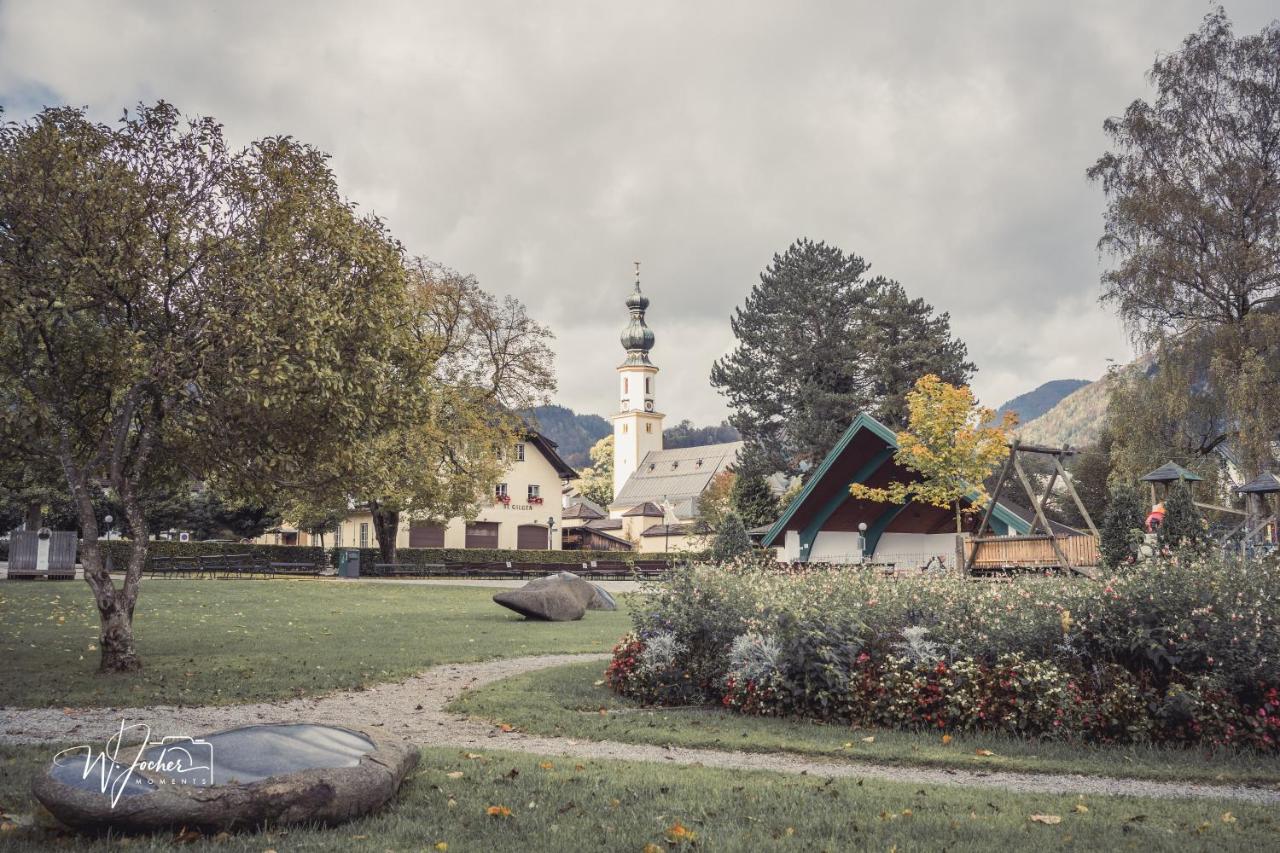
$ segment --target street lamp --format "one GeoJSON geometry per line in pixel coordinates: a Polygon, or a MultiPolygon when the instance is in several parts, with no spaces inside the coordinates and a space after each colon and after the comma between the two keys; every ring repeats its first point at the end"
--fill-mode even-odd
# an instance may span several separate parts
{"type": "Polygon", "coordinates": [[[114,520],[112,515],[109,514],[104,517],[104,523],[108,526],[107,533],[107,541],[110,542],[112,535],[112,525],[114,520]]]}
{"type": "Polygon", "coordinates": [[[547,544],[548,550],[553,550],[553,532],[555,528],[555,519],[553,515],[548,518],[548,539],[547,544]]]}
{"type": "Polygon", "coordinates": [[[868,526],[865,522],[859,522],[858,527],[860,538],[860,545],[862,561],[864,564],[867,559],[867,545],[865,536],[868,526]]]}

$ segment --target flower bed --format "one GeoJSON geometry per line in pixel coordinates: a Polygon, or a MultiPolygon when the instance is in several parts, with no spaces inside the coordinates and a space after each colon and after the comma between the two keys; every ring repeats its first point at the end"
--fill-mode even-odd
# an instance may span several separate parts
{"type": "Polygon", "coordinates": [[[679,573],[634,610],[635,632],[616,647],[606,678],[617,691],[656,704],[717,703],[741,713],[797,716],[827,721],[944,731],[1002,730],[1019,735],[1117,743],[1146,741],[1228,745],[1280,752],[1280,568],[1275,565],[1175,556],[1096,581],[1061,578],[1029,578],[1003,585],[954,577],[886,579],[852,568],[816,567],[801,570],[702,566],[679,573]]]}

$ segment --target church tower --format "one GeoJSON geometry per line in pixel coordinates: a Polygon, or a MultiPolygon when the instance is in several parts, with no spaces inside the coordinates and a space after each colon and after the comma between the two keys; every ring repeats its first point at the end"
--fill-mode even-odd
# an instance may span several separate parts
{"type": "Polygon", "coordinates": [[[620,406],[612,419],[614,431],[614,495],[618,495],[624,484],[648,452],[663,449],[663,414],[655,409],[655,381],[658,368],[650,362],[649,353],[654,344],[654,334],[645,323],[645,311],[651,302],[640,291],[639,262],[636,262],[636,277],[634,290],[625,302],[630,312],[630,322],[621,334],[621,343],[626,352],[626,358],[618,368],[620,406]]]}

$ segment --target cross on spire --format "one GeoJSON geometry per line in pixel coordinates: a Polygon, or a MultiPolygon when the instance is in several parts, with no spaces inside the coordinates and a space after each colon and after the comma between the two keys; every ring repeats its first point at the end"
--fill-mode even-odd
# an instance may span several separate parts
{"type": "Polygon", "coordinates": [[[640,268],[641,262],[637,260],[633,262],[635,267],[635,279],[637,288],[639,287],[640,281],[640,268]]]}

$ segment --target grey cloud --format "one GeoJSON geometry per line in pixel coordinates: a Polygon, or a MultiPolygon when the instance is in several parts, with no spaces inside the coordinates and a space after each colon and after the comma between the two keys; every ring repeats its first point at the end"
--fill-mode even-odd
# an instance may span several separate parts
{"type": "MultiPolygon", "coordinates": [[[[642,259],[661,374],[660,406],[672,416],[712,422],[725,412],[706,380],[711,361],[732,345],[727,319],[771,256],[801,234],[838,243],[951,315],[980,368],[976,389],[992,404],[1054,377],[1094,377],[1129,350],[1120,326],[1096,304],[1101,197],[1082,172],[1106,146],[1099,124],[1147,91],[1143,76],[1157,51],[1173,49],[1209,8],[1199,0],[1111,2],[592,4],[469,3],[48,3],[0,2],[0,101],[17,117],[46,100],[88,105],[104,120],[140,99],[167,98],[188,111],[216,115],[239,142],[268,133],[289,133],[327,149],[350,197],[383,215],[410,249],[475,274],[493,291],[518,295],[558,333],[560,400],[580,410],[609,412],[631,260],[642,259]]],[[[1252,0],[1229,6],[1239,29],[1257,31],[1275,11],[1271,3],[1252,0]]]]}

